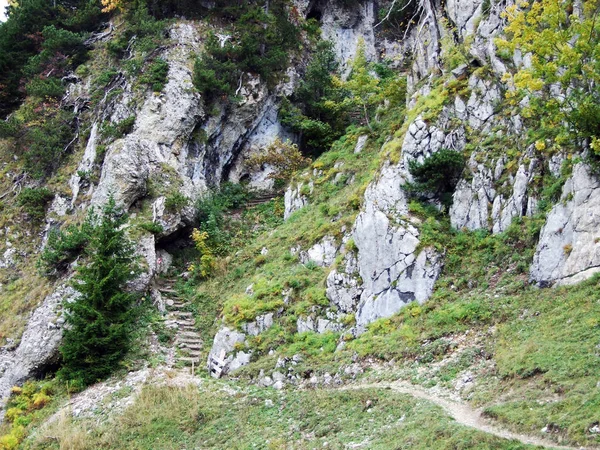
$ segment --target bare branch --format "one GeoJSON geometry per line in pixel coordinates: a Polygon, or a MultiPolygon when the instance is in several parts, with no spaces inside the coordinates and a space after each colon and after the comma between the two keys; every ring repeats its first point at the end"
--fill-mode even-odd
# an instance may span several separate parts
{"type": "MultiPolygon", "coordinates": [[[[386,15],[380,22],[376,24],[373,28],[377,28],[378,27],[384,22],[389,19],[390,16],[397,2],[397,0],[393,0],[392,4],[388,10],[386,15]]],[[[408,8],[411,4],[413,0],[408,0],[406,4],[399,10],[399,12],[403,11],[408,8]]],[[[410,25],[410,20],[409,23],[410,25]]]]}
{"type": "Polygon", "coordinates": [[[237,89],[236,88],[235,96],[237,96],[241,90],[242,89],[243,75],[242,73],[240,76],[239,85],[237,89]]]}
{"type": "Polygon", "coordinates": [[[73,139],[67,144],[63,151],[63,153],[67,151],[70,146],[79,138],[79,133],[77,133],[73,139]]]}

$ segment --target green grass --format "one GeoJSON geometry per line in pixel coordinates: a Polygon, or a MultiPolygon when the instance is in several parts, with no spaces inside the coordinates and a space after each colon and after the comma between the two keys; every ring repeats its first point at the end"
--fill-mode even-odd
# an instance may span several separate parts
{"type": "Polygon", "coordinates": [[[281,291],[293,286],[294,294],[273,327],[256,337],[247,340],[254,353],[252,363],[235,374],[242,379],[253,378],[261,371],[272,371],[278,356],[303,355],[303,361],[293,368],[295,374],[337,372],[356,355],[363,360],[374,358],[384,361],[397,361],[388,376],[392,378],[404,377],[428,386],[438,384],[452,389],[459,375],[468,370],[476,373],[477,385],[470,397],[474,404],[510,428],[538,436],[543,426],[554,423],[555,437],[574,443],[587,444],[599,443],[598,438],[587,430],[598,421],[599,390],[596,386],[600,365],[597,346],[600,341],[600,306],[597,281],[593,280],[577,286],[542,290],[527,285],[527,274],[542,217],[516,220],[504,234],[492,235],[482,231],[472,232],[451,230],[444,217],[427,208],[411,204],[411,211],[423,220],[422,241],[445,252],[446,264],[433,296],[423,305],[412,304],[393,317],[375,322],[357,340],[345,335],[345,350],[334,351],[341,337],[337,334],[296,333],[296,319],[311,312],[313,308],[327,308],[319,301],[327,272],[321,268],[307,268],[290,255],[288,249],[302,238],[305,219],[315,224],[323,202],[319,200],[270,232],[260,236],[239,254],[235,265],[230,266],[218,280],[208,280],[199,290],[234,295],[226,302],[225,317],[234,326],[256,315],[265,302],[281,298],[281,291]],[[257,267],[251,253],[258,254],[263,246],[270,249],[264,262],[257,267]],[[232,319],[228,309],[233,303],[240,306],[239,315],[232,319]],[[242,293],[253,281],[256,294],[252,298],[242,293]],[[458,348],[452,339],[465,336],[466,348],[458,348]],[[266,355],[275,348],[276,356],[266,355]]]}
{"type": "Polygon", "coordinates": [[[236,385],[229,385],[229,389],[223,389],[220,384],[207,381],[199,388],[190,386],[181,388],[146,386],[137,401],[120,416],[100,425],[94,420],[62,419],[42,430],[28,442],[27,448],[36,449],[70,448],[75,449],[109,449],[149,450],[190,448],[215,449],[302,449],[323,448],[342,449],[353,443],[364,443],[362,448],[377,449],[406,448],[416,449],[490,449],[525,450],[533,447],[494,437],[456,424],[438,407],[386,389],[369,389],[353,391],[328,391],[318,390],[281,392],[270,389],[248,388],[241,389],[236,385]]]}

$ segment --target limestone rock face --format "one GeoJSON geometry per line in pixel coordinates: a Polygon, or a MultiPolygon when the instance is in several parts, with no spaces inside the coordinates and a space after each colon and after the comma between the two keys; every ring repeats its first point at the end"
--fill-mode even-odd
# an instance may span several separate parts
{"type": "Polygon", "coordinates": [[[561,201],[553,207],[542,230],[530,272],[531,279],[542,286],[547,286],[555,283],[560,285],[577,283],[600,271],[600,181],[590,173],[589,167],[581,163],[574,167],[572,177],[568,180],[563,188],[561,201]]]}
{"type": "MultiPolygon", "coordinates": [[[[470,230],[485,229],[498,233],[506,230],[514,218],[537,213],[537,200],[535,194],[530,187],[533,179],[543,171],[543,166],[539,161],[533,145],[520,157],[517,171],[508,169],[504,155],[497,156],[486,149],[475,149],[467,162],[462,178],[456,187],[449,213],[452,225],[458,229],[466,228],[470,230]]],[[[402,147],[401,157],[406,180],[413,181],[407,168],[411,160],[422,161],[441,149],[463,151],[467,142],[467,128],[472,133],[487,135],[492,132],[492,128],[501,126],[505,133],[519,134],[521,125],[518,116],[508,119],[498,118],[494,111],[502,97],[498,85],[489,80],[483,81],[472,75],[466,80],[470,93],[468,98],[456,95],[453,102],[448,102],[434,121],[425,121],[419,116],[409,126],[402,147]]],[[[429,91],[424,88],[418,94],[425,95],[429,91]]],[[[498,138],[503,138],[503,134],[498,134],[498,138]]]]}
{"type": "Polygon", "coordinates": [[[367,0],[356,5],[350,6],[345,6],[340,2],[325,2],[322,11],[322,19],[321,28],[323,38],[331,41],[338,60],[342,66],[342,71],[345,76],[349,75],[351,69],[350,64],[356,56],[360,41],[364,43],[365,54],[369,60],[377,60],[374,29],[376,15],[375,2],[371,0],[367,0]]]}
{"type": "Polygon", "coordinates": [[[502,195],[497,195],[494,201],[492,210],[493,232],[497,233],[505,231],[510,225],[514,217],[531,216],[537,211],[537,202],[534,196],[528,194],[528,187],[536,173],[538,162],[536,159],[532,159],[528,167],[521,164],[514,178],[512,195],[506,201],[502,195]]]}
{"type": "Polygon", "coordinates": [[[341,312],[356,312],[356,333],[362,333],[368,324],[380,318],[391,316],[412,301],[424,302],[430,296],[442,266],[440,256],[431,249],[419,249],[419,231],[410,220],[406,196],[403,187],[406,180],[406,174],[402,164],[393,165],[388,163],[383,168],[378,180],[369,186],[365,194],[365,207],[357,218],[352,233],[358,256],[355,261],[347,257],[346,272],[332,271],[327,280],[327,295],[332,304],[341,312]]]}
{"type": "Polygon", "coordinates": [[[429,298],[433,291],[434,284],[440,273],[442,265],[442,260],[439,254],[431,249],[425,249],[417,253],[414,248],[411,253],[388,269],[382,275],[386,278],[378,277],[378,293],[373,292],[367,296],[363,295],[356,316],[357,332],[363,331],[365,326],[378,319],[392,316],[409,303],[416,301],[421,304],[429,298]]]}
{"type": "Polygon", "coordinates": [[[345,266],[339,271],[333,268],[327,278],[327,285],[326,294],[331,303],[336,307],[339,312],[346,314],[355,312],[363,290],[362,282],[358,272],[358,262],[354,253],[347,253],[345,260],[345,266]]]}
{"type": "Polygon", "coordinates": [[[475,23],[480,16],[481,10],[481,2],[478,0],[463,1],[465,0],[449,0],[446,5],[446,10],[449,18],[453,21],[457,28],[457,31],[463,36],[470,35],[475,32],[475,23]]]}
{"type": "MultiPolygon", "coordinates": [[[[63,302],[73,301],[77,294],[70,286],[62,285],[44,299],[42,303],[34,312],[29,320],[18,347],[13,351],[6,349],[0,350],[0,406],[4,406],[12,387],[22,383],[36,374],[41,375],[48,365],[58,362],[58,350],[61,340],[64,321],[59,314],[63,302]]],[[[4,408],[0,408],[0,421],[4,413],[4,408]]]]}
{"type": "Polygon", "coordinates": [[[274,315],[273,313],[269,313],[262,315],[258,316],[254,321],[242,325],[242,329],[248,334],[252,336],[256,336],[265,331],[273,325],[274,321],[273,319],[274,315]]]}
{"type": "MultiPolygon", "coordinates": [[[[189,136],[203,113],[199,96],[192,87],[192,71],[189,66],[188,61],[194,51],[198,51],[200,42],[195,29],[190,24],[178,24],[171,29],[171,38],[175,41],[175,45],[163,55],[169,66],[168,81],[161,95],[148,95],[140,109],[135,115],[136,119],[133,131],[123,138],[116,141],[107,151],[100,181],[91,201],[96,205],[105,203],[109,195],[113,195],[117,203],[128,209],[132,203],[145,195],[147,181],[151,173],[162,165],[167,165],[180,170],[178,157],[186,144],[185,137],[189,136]]],[[[192,188],[202,188],[192,182],[183,191],[190,196],[192,188]]]]}
{"type": "Polygon", "coordinates": [[[320,334],[328,332],[337,332],[342,330],[342,325],[337,322],[333,319],[329,319],[320,317],[313,317],[310,316],[306,317],[301,317],[297,319],[297,333],[311,332],[320,333],[320,334]]]}

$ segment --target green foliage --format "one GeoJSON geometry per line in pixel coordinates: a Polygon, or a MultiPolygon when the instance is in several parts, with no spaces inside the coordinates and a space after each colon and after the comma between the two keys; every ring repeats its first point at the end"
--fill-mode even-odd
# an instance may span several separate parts
{"type": "Polygon", "coordinates": [[[339,339],[339,335],[336,333],[329,332],[321,334],[310,332],[295,334],[293,340],[289,347],[286,350],[287,354],[291,356],[297,354],[301,354],[307,356],[319,356],[325,353],[333,353],[337,346],[339,339]]]}
{"type": "MultiPolygon", "coordinates": [[[[107,50],[114,56],[118,58],[125,56],[128,50],[137,50],[141,55],[148,54],[164,43],[167,20],[159,20],[150,13],[145,2],[135,2],[132,8],[127,10],[125,14],[126,22],[126,26],[117,36],[107,43],[107,50]]],[[[131,70],[131,75],[135,75],[141,67],[142,61],[137,61],[137,58],[133,58],[128,62],[138,64],[131,70]]]]}
{"type": "Polygon", "coordinates": [[[64,273],[70,264],[79,256],[88,244],[92,230],[91,216],[79,226],[73,225],[68,226],[64,231],[59,229],[52,228],[48,235],[48,239],[38,262],[38,267],[41,273],[45,276],[51,278],[57,277],[64,273]]]}
{"type": "Polygon", "coordinates": [[[345,93],[335,85],[335,77],[338,67],[332,43],[327,41],[319,41],[307,67],[306,72],[297,89],[289,99],[284,99],[279,113],[282,123],[301,136],[301,146],[306,152],[317,155],[328,149],[336,139],[340,137],[349,122],[349,118],[340,105],[345,93]]]}
{"type": "Polygon", "coordinates": [[[508,21],[506,38],[496,40],[499,49],[511,51],[520,50],[522,54],[531,54],[531,65],[520,67],[517,73],[505,75],[504,79],[511,89],[506,92],[508,103],[520,109],[520,114],[532,124],[531,140],[536,142],[536,147],[554,151],[566,145],[576,149],[585,140],[590,143],[590,157],[595,168],[600,158],[600,108],[600,59],[597,52],[600,47],[600,24],[597,18],[600,6],[597,1],[585,2],[580,12],[574,13],[572,9],[552,0],[540,0],[532,2],[509,6],[504,14],[508,21]],[[524,107],[519,103],[526,95],[530,100],[524,107]],[[557,88],[562,93],[557,95],[557,88]]]}
{"type": "Polygon", "coordinates": [[[233,230],[228,230],[226,226],[225,211],[238,208],[244,205],[250,196],[246,189],[242,185],[230,183],[224,183],[218,191],[210,193],[198,202],[197,207],[197,217],[199,224],[199,231],[207,233],[207,240],[206,242],[212,253],[222,256],[230,251],[230,245],[233,238],[233,230]]]}
{"type": "Polygon", "coordinates": [[[191,236],[194,243],[195,248],[198,252],[199,256],[199,264],[192,264],[187,270],[197,275],[201,278],[205,278],[211,274],[215,267],[215,260],[213,252],[208,242],[209,234],[205,231],[199,231],[198,229],[194,229],[191,236]]]}
{"type": "Polygon", "coordinates": [[[561,168],[561,173],[558,177],[551,174],[547,174],[543,178],[543,183],[541,191],[540,199],[538,203],[538,209],[543,212],[548,212],[559,200],[561,196],[563,187],[568,178],[571,176],[572,170],[572,161],[566,161],[561,168]]]}
{"type": "Polygon", "coordinates": [[[36,415],[52,401],[55,394],[55,382],[47,381],[28,381],[21,387],[14,386],[11,390],[11,394],[6,407],[6,413],[5,417],[7,424],[5,424],[4,429],[9,428],[8,433],[0,435],[0,449],[7,450],[17,449],[28,434],[27,428],[34,419],[36,415]]]}
{"type": "Polygon", "coordinates": [[[297,145],[288,141],[284,142],[277,138],[274,142],[267,146],[265,150],[259,153],[252,155],[248,160],[248,166],[255,169],[259,169],[267,165],[274,168],[274,172],[269,175],[275,182],[276,187],[285,186],[295,172],[307,166],[311,163],[310,159],[303,156],[297,145]]]}
{"type": "Polygon", "coordinates": [[[451,150],[445,149],[441,149],[430,156],[420,163],[416,160],[409,161],[409,170],[415,181],[409,186],[412,191],[415,192],[433,195],[445,205],[448,206],[452,204],[452,195],[464,168],[465,162],[464,157],[461,153],[451,150]]]}
{"type": "Polygon", "coordinates": [[[257,316],[270,311],[273,311],[283,306],[283,301],[280,299],[261,299],[255,298],[245,295],[233,296],[225,302],[223,310],[223,316],[226,322],[235,326],[239,326],[243,323],[253,321],[257,316]]]}
{"type": "Polygon", "coordinates": [[[38,222],[44,219],[45,215],[45,210],[48,203],[54,198],[54,194],[48,189],[44,187],[40,188],[26,188],[18,195],[17,200],[18,204],[23,207],[24,210],[33,221],[38,222]]]}
{"type": "MultiPolygon", "coordinates": [[[[455,30],[449,29],[441,40],[442,50],[442,59],[445,67],[449,70],[453,70],[462,65],[469,64],[470,58],[468,48],[469,41],[467,38],[466,42],[457,42],[455,35],[455,30]]],[[[449,23],[446,19],[443,24],[447,28],[451,28],[449,23]]]]}
{"type": "Polygon", "coordinates": [[[320,41],[317,45],[304,77],[295,93],[289,99],[284,99],[279,113],[281,122],[300,136],[302,151],[317,156],[330,148],[334,141],[342,136],[349,124],[353,123],[367,126],[371,132],[383,132],[389,129],[389,124],[379,124],[378,121],[384,110],[396,109],[399,114],[404,109],[406,93],[406,79],[396,74],[385,61],[377,64],[368,62],[365,53],[364,42],[360,43],[356,56],[352,63],[350,75],[345,82],[337,74],[338,65],[330,42],[320,41]]]}
{"type": "Polygon", "coordinates": [[[392,2],[388,0],[380,3],[380,8],[378,13],[379,19],[382,23],[383,29],[393,37],[396,38],[403,38],[408,28],[410,28],[414,23],[414,17],[418,4],[411,0],[401,0],[392,2]]]}
{"type": "MultiPolygon", "coordinates": [[[[221,60],[206,54],[196,58],[194,65],[194,84],[205,100],[205,103],[209,104],[217,100],[218,98],[231,96],[235,90],[235,86],[237,70],[235,62],[228,60],[221,60]]],[[[207,45],[217,38],[214,36],[208,36],[207,45]]]]}
{"type": "Polygon", "coordinates": [[[534,450],[535,446],[508,440],[460,425],[439,408],[429,402],[384,388],[344,389],[292,389],[280,391],[222,381],[216,383],[207,379],[199,387],[191,386],[176,387],[152,384],[144,387],[131,405],[114,421],[99,421],[94,418],[59,421],[49,424],[48,432],[35,434],[30,448],[39,450],[54,446],[67,447],[67,443],[77,442],[81,450],[108,448],[115,450],[177,448],[230,449],[254,448],[275,449],[291,448],[295,449],[320,448],[327,442],[327,447],[335,449],[351,448],[358,442],[368,442],[368,449],[454,450],[461,449],[496,450],[534,450]]]}
{"type": "Polygon", "coordinates": [[[73,139],[73,114],[51,105],[46,105],[27,112],[25,121],[19,124],[18,139],[16,143],[16,151],[23,155],[25,169],[35,178],[45,178],[52,174],[60,165],[69,150],[69,145],[73,139]]]}
{"type": "Polygon", "coordinates": [[[14,116],[12,116],[6,120],[0,120],[0,138],[5,138],[12,137],[16,136],[20,128],[19,121],[15,120],[14,116]]]}
{"type": "Polygon", "coordinates": [[[185,196],[179,192],[175,192],[168,195],[165,199],[165,206],[166,210],[175,213],[180,212],[184,207],[188,206],[190,202],[189,198],[185,196]]]}
{"type": "Polygon", "coordinates": [[[102,71],[94,81],[94,84],[99,87],[104,88],[114,79],[114,77],[118,75],[117,71],[113,69],[108,69],[103,71],[102,71]]]}
{"type": "Polygon", "coordinates": [[[132,131],[136,120],[136,116],[130,116],[115,124],[111,123],[105,123],[102,127],[101,132],[104,139],[117,139],[122,137],[132,131]]]}
{"type": "Polygon", "coordinates": [[[345,98],[343,103],[347,108],[356,112],[361,115],[364,122],[372,132],[372,127],[370,118],[375,107],[383,101],[381,86],[381,80],[371,73],[371,67],[366,58],[364,41],[360,41],[356,56],[352,63],[352,71],[349,79],[341,85],[351,94],[345,98]]]}
{"type": "Polygon", "coordinates": [[[6,22],[0,24],[0,113],[4,116],[13,109],[23,99],[22,86],[27,84],[27,92],[35,95],[48,94],[58,97],[58,80],[82,62],[86,56],[86,51],[82,37],[84,33],[94,30],[103,19],[99,0],[60,0],[50,3],[43,0],[23,0],[9,7],[9,16],[6,22]],[[47,77],[54,77],[53,81],[42,83],[47,77]],[[39,79],[36,83],[30,84],[34,79],[39,79]]]}
{"type": "Polygon", "coordinates": [[[215,34],[211,33],[206,41],[204,53],[195,61],[194,84],[204,98],[207,105],[220,98],[232,97],[247,73],[257,74],[270,85],[274,84],[287,65],[290,51],[297,45],[298,32],[288,19],[287,10],[282,2],[272,2],[267,8],[249,3],[240,4],[237,8],[231,8],[227,10],[235,15],[235,21],[230,32],[231,38],[221,43],[215,34]]]}
{"type": "Polygon", "coordinates": [[[86,263],[79,265],[73,286],[80,294],[75,301],[64,304],[68,326],[64,332],[63,342],[60,349],[63,363],[58,375],[63,379],[72,380],[77,384],[85,386],[104,378],[112,373],[130,348],[132,326],[135,318],[134,295],[126,291],[126,283],[133,279],[136,271],[133,246],[126,236],[123,227],[127,222],[127,216],[117,209],[112,197],[103,208],[101,216],[91,213],[89,241],[85,249],[86,263]]]}
{"type": "Polygon", "coordinates": [[[36,74],[52,72],[59,76],[65,75],[67,70],[76,67],[83,62],[86,52],[81,35],[62,28],[58,28],[53,25],[43,27],[42,34],[43,41],[41,45],[41,51],[37,54],[29,59],[27,66],[23,70],[30,78],[36,74]]]}
{"type": "Polygon", "coordinates": [[[143,74],[139,78],[140,83],[146,84],[150,86],[154,92],[161,92],[166,84],[169,67],[168,62],[161,58],[157,58],[148,66],[143,74]]]}
{"type": "Polygon", "coordinates": [[[138,225],[141,229],[153,234],[159,234],[163,232],[164,231],[163,226],[159,224],[154,222],[143,222],[138,225]]]}
{"type": "Polygon", "coordinates": [[[63,96],[65,89],[60,79],[55,77],[41,78],[33,78],[27,85],[26,88],[27,94],[31,96],[43,98],[59,98],[63,96]]]}

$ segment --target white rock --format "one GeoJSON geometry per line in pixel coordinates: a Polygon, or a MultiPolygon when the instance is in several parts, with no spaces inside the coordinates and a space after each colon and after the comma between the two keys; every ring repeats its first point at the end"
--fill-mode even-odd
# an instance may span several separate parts
{"type": "Polygon", "coordinates": [[[300,183],[294,187],[291,186],[293,185],[289,185],[284,195],[284,220],[288,219],[292,213],[302,208],[308,204],[308,200],[305,196],[301,194],[303,185],[304,184],[300,183]]]}
{"type": "Polygon", "coordinates": [[[542,229],[530,271],[530,275],[532,280],[543,286],[555,283],[559,285],[576,283],[585,279],[600,271],[600,183],[585,164],[579,163],[574,167],[572,177],[566,182],[562,192],[561,201],[552,208],[542,229]]]}
{"type": "Polygon", "coordinates": [[[303,264],[306,264],[310,261],[321,267],[327,267],[332,265],[337,255],[338,247],[333,236],[325,236],[322,240],[313,246],[305,252],[300,252],[300,259],[303,264]]]}
{"type": "Polygon", "coordinates": [[[246,323],[242,325],[242,329],[248,334],[252,336],[256,336],[265,331],[273,325],[274,321],[273,319],[274,315],[273,313],[268,313],[266,314],[257,316],[253,322],[246,323]]]}
{"type": "Polygon", "coordinates": [[[354,151],[355,154],[361,153],[364,148],[366,144],[368,139],[368,135],[362,135],[358,138],[354,151]]]}
{"type": "Polygon", "coordinates": [[[217,332],[214,338],[212,347],[210,351],[207,364],[210,371],[211,368],[211,358],[224,361],[223,374],[226,374],[239,368],[249,363],[251,354],[243,351],[235,352],[237,345],[245,343],[246,337],[244,334],[224,326],[217,332]]]}

